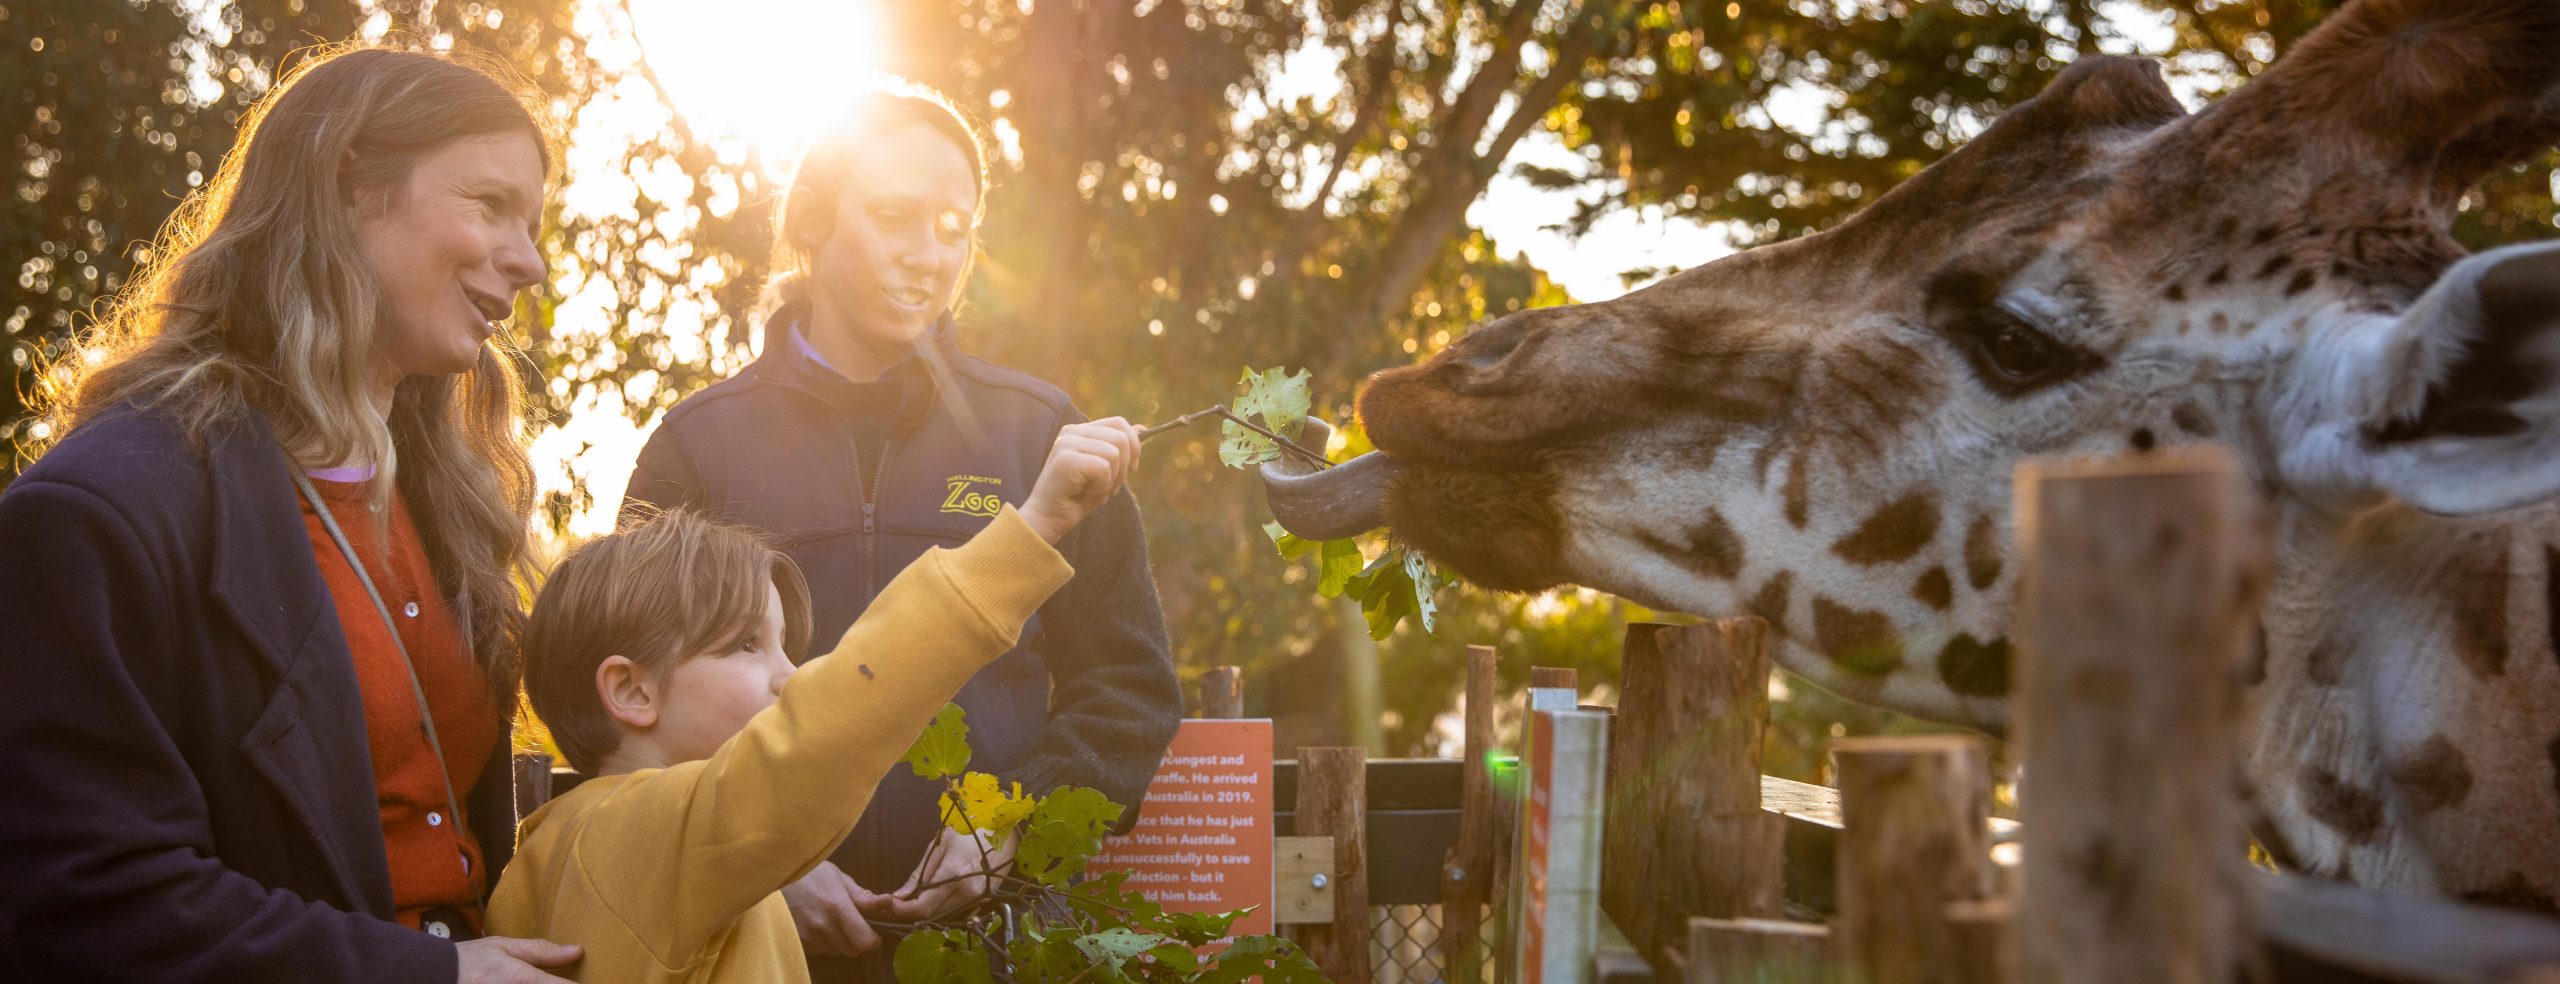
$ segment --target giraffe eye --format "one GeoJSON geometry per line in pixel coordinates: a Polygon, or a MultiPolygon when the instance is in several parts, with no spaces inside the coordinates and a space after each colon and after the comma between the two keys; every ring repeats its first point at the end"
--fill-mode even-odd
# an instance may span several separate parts
{"type": "Polygon", "coordinates": [[[2077,375],[2093,361],[2083,352],[2059,341],[1997,306],[1983,307],[1960,334],[1966,354],[1987,387],[2005,396],[2016,396],[2077,375]]]}

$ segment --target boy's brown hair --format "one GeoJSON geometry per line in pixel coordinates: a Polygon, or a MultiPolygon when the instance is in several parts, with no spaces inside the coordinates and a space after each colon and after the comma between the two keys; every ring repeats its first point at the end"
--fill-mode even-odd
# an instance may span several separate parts
{"type": "Polygon", "coordinates": [[[677,509],[575,548],[551,573],[534,603],[523,638],[524,684],[528,700],[571,766],[591,774],[618,745],[620,735],[597,695],[596,669],[608,656],[621,655],[652,672],[694,655],[729,651],[738,639],[753,632],[765,617],[765,585],[777,589],[785,612],[784,650],[795,657],[805,649],[810,633],[808,591],[797,565],[749,530],[716,522],[695,511],[677,509]]]}

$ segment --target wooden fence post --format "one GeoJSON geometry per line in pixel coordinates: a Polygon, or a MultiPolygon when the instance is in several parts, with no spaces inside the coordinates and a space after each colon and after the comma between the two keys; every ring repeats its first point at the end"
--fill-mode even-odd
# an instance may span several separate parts
{"type": "Polygon", "coordinates": [[[1230,665],[1221,665],[1209,669],[1200,677],[1201,707],[1200,717],[1206,719],[1238,719],[1244,717],[1241,668],[1230,665]]]}
{"type": "Polygon", "coordinates": [[[1371,949],[1373,931],[1369,907],[1365,841],[1366,817],[1366,749],[1355,747],[1299,748],[1295,833],[1300,836],[1331,836],[1335,847],[1331,877],[1336,916],[1331,924],[1308,924],[1297,926],[1297,940],[1333,984],[1368,984],[1372,980],[1371,949]]]}
{"type": "Polygon", "coordinates": [[[1987,759],[1979,740],[1963,735],[1927,735],[1844,739],[1835,742],[1843,826],[1837,846],[1838,922],[1844,967],[1872,984],[1975,984],[1955,976],[1954,952],[1943,916],[1947,902],[1983,898],[1989,891],[1988,816],[1989,782],[1987,759]]]}
{"type": "Polygon", "coordinates": [[[2015,512],[2023,579],[2016,623],[2019,663],[2012,733],[2022,751],[2023,878],[2016,907],[2016,979],[2041,984],[2204,984],[2229,980],[2251,934],[2252,914],[2242,857],[2233,845],[2242,828],[2233,772],[2236,699],[2266,578],[2267,539],[2254,494],[2227,451],[2195,448],[2098,461],[2030,462],[2019,468],[2015,512]]]}
{"type": "Polygon", "coordinates": [[[1558,689],[1578,691],[1578,672],[1575,668],[1534,666],[1530,668],[1529,688],[1533,690],[1546,689],[1558,689]]]}
{"type": "Polygon", "coordinates": [[[2013,949],[2011,937],[2012,905],[2008,898],[1995,898],[1947,903],[1942,913],[1951,942],[1952,968],[1950,979],[1976,984],[2005,984],[2016,979],[2009,963],[2013,949]]]}
{"type": "Polygon", "coordinates": [[[1442,915],[1439,947],[1447,984],[1479,984],[1485,966],[1481,946],[1482,914],[1493,884],[1496,816],[1499,811],[1488,771],[1492,733],[1497,654],[1493,647],[1478,645],[1467,648],[1459,838],[1444,860],[1442,887],[1442,915]]]}
{"type": "Polygon", "coordinates": [[[1836,977],[1829,929],[1821,925],[1752,918],[1731,920],[1695,917],[1689,921],[1688,974],[1684,981],[1667,981],[1663,984],[1830,984],[1836,977]]]}
{"type": "Polygon", "coordinates": [[[1603,897],[1610,918],[1662,977],[1669,977],[1664,954],[1687,944],[1690,917],[1774,917],[1780,914],[1783,879],[1783,824],[1765,824],[1761,801],[1761,741],[1767,718],[1768,623],[1748,616],[1683,626],[1637,623],[1627,629],[1619,701],[1609,737],[1609,800],[1603,897]]]}

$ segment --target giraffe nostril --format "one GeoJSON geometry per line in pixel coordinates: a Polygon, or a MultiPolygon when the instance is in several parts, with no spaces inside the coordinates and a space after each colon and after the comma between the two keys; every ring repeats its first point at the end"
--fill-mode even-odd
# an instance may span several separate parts
{"type": "Polygon", "coordinates": [[[1496,323],[1469,335],[1452,352],[1460,363],[1474,369],[1489,369],[1498,365],[1519,348],[1530,333],[1527,325],[1514,321],[1505,321],[1496,323]]]}

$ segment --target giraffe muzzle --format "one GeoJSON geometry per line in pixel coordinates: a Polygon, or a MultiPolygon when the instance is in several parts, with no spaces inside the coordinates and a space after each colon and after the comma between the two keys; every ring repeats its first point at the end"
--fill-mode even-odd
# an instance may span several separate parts
{"type": "MultiPolygon", "coordinates": [[[[1312,540],[1344,539],[1386,526],[1387,488],[1402,464],[1375,450],[1324,470],[1287,455],[1260,465],[1259,470],[1269,508],[1283,529],[1296,536],[1312,540]]],[[[1330,440],[1332,429],[1322,421],[1308,416],[1299,442],[1320,449],[1330,440]]]]}

